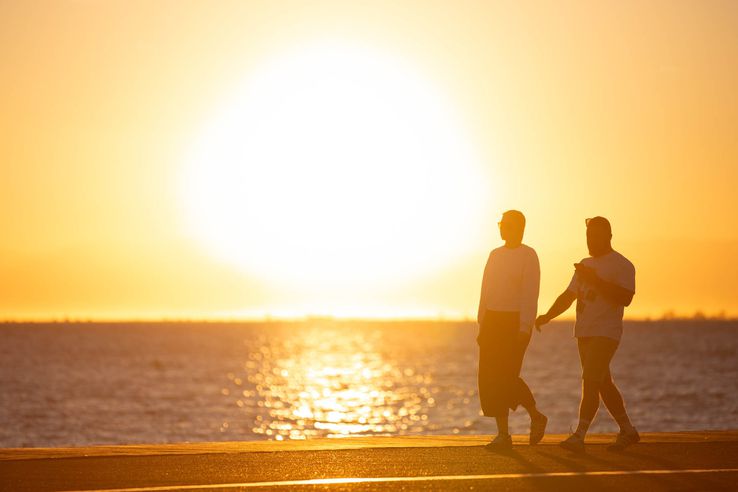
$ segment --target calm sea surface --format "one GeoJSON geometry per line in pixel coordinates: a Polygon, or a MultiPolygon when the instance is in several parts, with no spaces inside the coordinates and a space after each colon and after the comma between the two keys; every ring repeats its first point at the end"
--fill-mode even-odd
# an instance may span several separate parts
{"type": "MultiPolygon", "coordinates": [[[[277,439],[327,436],[425,434],[493,434],[494,423],[480,415],[476,386],[477,326],[471,323],[345,322],[316,321],[293,323],[250,324],[0,325],[0,447],[277,439]]],[[[613,365],[614,377],[622,389],[634,423],[641,431],[665,431],[738,428],[738,322],[629,322],[613,365]]],[[[533,337],[522,371],[544,412],[550,416],[549,431],[562,434],[575,425],[580,385],[578,360],[570,323],[556,323],[533,337]]],[[[527,433],[528,421],[522,408],[511,417],[512,432],[527,433]]],[[[613,431],[616,427],[602,407],[592,430],[613,431]]]]}

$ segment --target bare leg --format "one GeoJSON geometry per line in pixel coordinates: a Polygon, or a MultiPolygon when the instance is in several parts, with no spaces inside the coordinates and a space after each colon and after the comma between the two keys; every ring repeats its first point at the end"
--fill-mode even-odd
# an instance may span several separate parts
{"type": "Polygon", "coordinates": [[[575,434],[583,439],[598,410],[600,397],[599,392],[601,384],[597,381],[593,381],[584,379],[582,385],[582,396],[579,411],[579,423],[575,434]]]}
{"type": "Polygon", "coordinates": [[[627,414],[622,396],[619,390],[610,376],[608,376],[601,386],[599,391],[601,398],[608,410],[620,427],[621,432],[632,432],[633,427],[627,414]]]}
{"type": "Polygon", "coordinates": [[[508,436],[509,434],[508,420],[509,416],[506,412],[504,415],[499,416],[495,417],[497,425],[498,435],[503,436],[508,436]]]}

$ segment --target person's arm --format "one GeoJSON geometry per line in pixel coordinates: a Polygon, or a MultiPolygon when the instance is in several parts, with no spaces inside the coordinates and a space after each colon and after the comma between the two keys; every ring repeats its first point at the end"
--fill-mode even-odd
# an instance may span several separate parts
{"type": "Polygon", "coordinates": [[[599,277],[594,269],[580,264],[575,265],[577,274],[586,282],[590,284],[608,300],[616,304],[627,307],[631,304],[634,294],[634,292],[612,282],[606,281],[599,277]]]}
{"type": "Polygon", "coordinates": [[[488,279],[489,272],[490,268],[491,258],[491,253],[487,261],[484,271],[483,276],[479,303],[478,312],[477,322],[481,325],[483,316],[486,309],[486,298],[489,280],[488,279]]]}
{"type": "Polygon", "coordinates": [[[558,297],[546,313],[537,318],[535,324],[536,328],[540,331],[540,326],[544,325],[563,313],[570,307],[576,298],[576,294],[574,291],[567,289],[558,297]]]}
{"type": "Polygon", "coordinates": [[[538,299],[540,287],[540,266],[538,258],[535,251],[524,265],[522,279],[520,314],[520,332],[527,335],[531,334],[536,319],[538,299]]]}

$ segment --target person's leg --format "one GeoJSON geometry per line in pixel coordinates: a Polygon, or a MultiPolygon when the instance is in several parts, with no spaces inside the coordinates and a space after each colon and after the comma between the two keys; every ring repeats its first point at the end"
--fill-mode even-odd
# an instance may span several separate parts
{"type": "Polygon", "coordinates": [[[517,398],[521,406],[523,406],[530,415],[531,419],[541,418],[543,415],[537,408],[535,399],[529,387],[522,378],[518,378],[516,385],[516,390],[517,398]]]}
{"type": "Polygon", "coordinates": [[[594,337],[582,337],[577,339],[579,356],[582,369],[582,389],[579,410],[579,421],[575,434],[583,440],[596,414],[599,407],[599,391],[604,371],[602,371],[595,344],[596,340],[594,337]]]}
{"type": "Polygon", "coordinates": [[[511,391],[511,409],[515,409],[519,405],[523,406],[529,414],[532,419],[540,418],[544,416],[538,411],[535,399],[528,385],[520,376],[525,353],[531,338],[530,334],[523,340],[519,339],[516,332],[515,344],[511,349],[516,356],[512,364],[510,377],[512,378],[511,391]]]}
{"type": "Polygon", "coordinates": [[[529,444],[532,445],[538,444],[544,436],[548,420],[546,416],[537,409],[536,402],[530,389],[522,378],[518,378],[517,388],[518,396],[518,400],[528,413],[530,417],[530,425],[529,444]]]}
{"type": "Polygon", "coordinates": [[[498,436],[509,436],[509,416],[505,411],[499,415],[495,417],[496,422],[497,426],[498,436]]]}
{"type": "Polygon", "coordinates": [[[631,422],[627,414],[621,393],[612,380],[609,374],[600,389],[601,396],[608,410],[620,427],[620,431],[617,436],[615,441],[607,447],[609,451],[621,451],[631,445],[640,442],[640,437],[638,432],[631,422]]]}
{"type": "Polygon", "coordinates": [[[478,392],[483,415],[487,417],[493,417],[497,414],[495,393],[496,391],[496,378],[495,376],[498,371],[499,359],[499,342],[497,339],[496,332],[490,318],[489,312],[484,316],[484,320],[480,327],[479,335],[477,339],[479,350],[478,375],[478,392]]]}
{"type": "MultiPolygon", "coordinates": [[[[543,438],[548,421],[547,417],[538,410],[535,399],[529,387],[526,383],[520,376],[525,353],[530,340],[530,334],[525,337],[521,337],[517,330],[515,330],[513,346],[509,347],[514,358],[511,362],[511,371],[509,376],[511,381],[510,390],[510,409],[515,410],[519,404],[525,408],[531,419],[529,440],[529,444],[534,445],[538,443],[543,438]]],[[[520,323],[516,321],[516,328],[520,323]]]]}
{"type": "Polygon", "coordinates": [[[506,405],[503,404],[501,397],[501,365],[505,348],[498,329],[493,322],[496,318],[488,312],[484,323],[480,329],[480,335],[477,340],[479,345],[479,362],[478,379],[479,397],[483,415],[487,417],[493,417],[496,422],[498,435],[509,439],[509,431],[506,405]]]}
{"type": "Polygon", "coordinates": [[[508,425],[509,419],[509,403],[515,389],[509,375],[509,364],[504,364],[500,371],[500,376],[497,388],[498,399],[496,403],[496,408],[495,417],[499,436],[509,436],[509,429],[508,425]]]}
{"type": "Polygon", "coordinates": [[[478,393],[483,415],[488,416],[492,416],[492,408],[493,404],[491,396],[492,390],[490,378],[490,374],[493,367],[492,360],[489,353],[489,349],[480,343],[479,352],[478,375],[478,393]]]}
{"type": "Polygon", "coordinates": [[[587,432],[597,412],[599,405],[599,390],[600,382],[592,378],[583,370],[582,391],[579,409],[579,420],[576,431],[565,440],[560,443],[562,447],[570,451],[578,453],[584,452],[584,440],[587,432]]]}
{"type": "Polygon", "coordinates": [[[622,396],[619,390],[614,383],[610,369],[610,363],[619,345],[618,341],[604,337],[596,337],[592,339],[592,349],[589,351],[598,362],[596,373],[600,381],[599,393],[602,400],[608,410],[620,427],[621,432],[629,433],[633,431],[633,427],[627,414],[622,396]]]}
{"type": "Polygon", "coordinates": [[[497,434],[495,438],[485,446],[486,449],[498,452],[506,452],[512,450],[512,439],[509,433],[508,424],[508,411],[506,408],[495,416],[497,427],[497,434]]]}
{"type": "Polygon", "coordinates": [[[513,448],[508,426],[509,408],[514,404],[514,386],[517,375],[515,371],[515,343],[519,327],[519,315],[516,313],[488,311],[485,319],[490,319],[491,329],[486,332],[483,342],[488,342],[491,349],[489,371],[485,375],[489,397],[486,402],[489,411],[485,410],[485,415],[493,416],[496,420],[498,435],[487,447],[493,450],[508,450],[513,448]]]}
{"type": "Polygon", "coordinates": [[[582,392],[579,410],[579,421],[575,434],[583,440],[596,414],[599,406],[599,394],[600,384],[598,381],[590,379],[583,379],[582,384],[582,392]]]}
{"type": "Polygon", "coordinates": [[[609,373],[600,388],[600,395],[604,404],[614,419],[618,423],[621,432],[633,432],[634,428],[627,414],[622,396],[619,390],[612,379],[609,373]]]}

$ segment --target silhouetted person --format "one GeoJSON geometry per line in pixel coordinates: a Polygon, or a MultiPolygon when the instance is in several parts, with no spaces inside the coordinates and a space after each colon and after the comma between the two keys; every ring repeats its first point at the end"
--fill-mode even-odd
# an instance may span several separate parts
{"type": "Polygon", "coordinates": [[[586,220],[586,236],[588,249],[591,256],[575,264],[575,272],[566,291],[558,297],[547,313],[536,318],[536,326],[540,327],[564,312],[577,300],[575,332],[582,370],[582,394],[579,412],[579,422],[575,433],[561,443],[562,447],[577,452],[583,452],[585,435],[598,410],[600,398],[621,428],[615,442],[608,447],[612,450],[621,450],[641,439],[630,421],[620,392],[613,381],[610,370],[610,362],[617,349],[622,335],[624,307],[630,305],[635,292],[635,269],[632,263],[611,247],[611,226],[608,220],[600,216],[586,220]]]}
{"type": "Polygon", "coordinates": [[[519,376],[525,352],[529,343],[536,316],[540,279],[540,270],[538,258],[534,249],[522,243],[525,225],[525,217],[520,211],[511,210],[504,213],[499,224],[501,238],[505,241],[504,245],[491,251],[484,272],[478,313],[479,335],[477,339],[480,351],[478,376],[479,394],[483,415],[496,418],[498,436],[486,446],[495,450],[506,450],[513,447],[508,427],[509,410],[514,410],[521,404],[531,417],[530,444],[536,444],[542,439],[548,419],[537,410],[535,400],[528,386],[519,376]]]}

